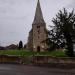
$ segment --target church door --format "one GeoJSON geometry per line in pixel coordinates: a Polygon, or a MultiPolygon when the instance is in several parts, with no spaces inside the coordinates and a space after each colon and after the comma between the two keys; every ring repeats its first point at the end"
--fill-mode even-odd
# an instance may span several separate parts
{"type": "Polygon", "coordinates": [[[40,46],[37,47],[37,52],[40,52],[40,46]]]}

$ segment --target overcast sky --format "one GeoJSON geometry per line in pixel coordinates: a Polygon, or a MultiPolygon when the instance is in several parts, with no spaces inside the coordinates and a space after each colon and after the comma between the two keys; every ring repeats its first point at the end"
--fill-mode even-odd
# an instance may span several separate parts
{"type": "MultiPolygon", "coordinates": [[[[32,27],[32,23],[34,18],[36,6],[37,4],[37,0],[0,0],[0,45],[4,46],[9,45],[13,43],[14,44],[18,44],[19,41],[22,40],[24,44],[27,42],[28,35],[30,30],[32,27]]],[[[40,0],[41,7],[43,14],[44,19],[46,23],[47,27],[48,28],[52,23],[51,21],[54,16],[55,18],[55,15],[58,11],[59,10],[63,8],[64,7],[68,9],[68,11],[73,10],[71,9],[75,7],[75,0],[40,0]]]]}

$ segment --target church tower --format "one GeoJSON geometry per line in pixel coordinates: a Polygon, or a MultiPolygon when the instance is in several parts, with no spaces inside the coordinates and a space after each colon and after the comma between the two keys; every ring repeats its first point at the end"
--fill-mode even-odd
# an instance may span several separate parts
{"type": "Polygon", "coordinates": [[[29,44],[28,49],[30,49],[31,50],[40,52],[41,51],[45,51],[47,47],[46,43],[42,41],[46,40],[47,36],[46,23],[45,23],[41,9],[39,0],[38,1],[35,14],[34,20],[32,24],[32,28],[30,32],[29,33],[28,44],[29,42],[28,46],[29,44]]]}

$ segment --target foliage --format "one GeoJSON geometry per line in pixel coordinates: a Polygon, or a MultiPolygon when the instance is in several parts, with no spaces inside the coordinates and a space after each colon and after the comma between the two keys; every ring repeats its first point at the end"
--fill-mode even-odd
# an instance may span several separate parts
{"type": "Polygon", "coordinates": [[[21,40],[19,43],[19,49],[22,49],[23,47],[23,42],[21,40]]]}
{"type": "Polygon", "coordinates": [[[48,47],[47,49],[48,51],[52,51],[56,49],[56,45],[55,44],[52,40],[53,39],[48,38],[45,40],[48,47]]]}
{"type": "Polygon", "coordinates": [[[56,16],[56,18],[53,18],[52,22],[54,23],[54,26],[52,30],[50,30],[49,35],[49,39],[54,43],[57,48],[61,48],[65,47],[68,51],[67,50],[67,55],[71,57],[74,56],[73,49],[73,40],[75,40],[75,17],[74,10],[71,11],[73,12],[67,12],[67,9],[66,11],[65,7],[63,11],[60,10],[56,16]]]}

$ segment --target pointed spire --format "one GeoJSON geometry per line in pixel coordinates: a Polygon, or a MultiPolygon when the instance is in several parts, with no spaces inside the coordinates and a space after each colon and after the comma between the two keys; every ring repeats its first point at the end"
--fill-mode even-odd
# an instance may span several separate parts
{"type": "Polygon", "coordinates": [[[38,0],[37,6],[36,9],[35,15],[34,19],[33,24],[44,23],[45,23],[43,17],[43,16],[40,5],[40,1],[38,0]]]}

